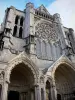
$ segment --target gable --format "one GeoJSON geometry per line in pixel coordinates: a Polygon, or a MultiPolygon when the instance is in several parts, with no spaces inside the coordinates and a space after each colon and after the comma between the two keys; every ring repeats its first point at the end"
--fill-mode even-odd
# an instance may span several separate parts
{"type": "Polygon", "coordinates": [[[43,4],[38,8],[36,9],[46,14],[50,14],[44,6],[43,4]]]}

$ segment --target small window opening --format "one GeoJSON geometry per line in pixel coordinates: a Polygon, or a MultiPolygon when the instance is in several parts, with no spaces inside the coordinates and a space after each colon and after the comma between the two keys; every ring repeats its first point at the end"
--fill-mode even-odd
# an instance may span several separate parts
{"type": "Polygon", "coordinates": [[[22,31],[23,31],[22,27],[20,27],[19,32],[19,37],[22,38],[22,31]]]}
{"type": "Polygon", "coordinates": [[[13,36],[16,36],[17,30],[17,26],[14,26],[13,36]]]}
{"type": "Polygon", "coordinates": [[[23,16],[20,20],[20,26],[23,26],[23,16]]]}
{"type": "Polygon", "coordinates": [[[15,20],[15,24],[18,24],[19,16],[16,16],[15,20]]]}

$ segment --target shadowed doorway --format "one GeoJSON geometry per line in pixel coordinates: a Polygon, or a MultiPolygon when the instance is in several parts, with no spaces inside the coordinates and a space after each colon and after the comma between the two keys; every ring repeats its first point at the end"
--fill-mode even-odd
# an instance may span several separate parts
{"type": "Polygon", "coordinates": [[[9,90],[8,96],[8,100],[32,100],[32,96],[30,95],[33,95],[34,97],[35,93],[34,92],[36,91],[32,92],[31,89],[35,90],[34,89],[34,86],[33,88],[34,82],[34,78],[33,74],[31,70],[28,66],[23,63],[21,63],[17,65],[16,64],[15,68],[13,68],[12,72],[11,70],[10,79],[10,83],[8,87],[8,92],[9,90]]]}
{"type": "Polygon", "coordinates": [[[9,91],[8,96],[8,100],[19,100],[19,92],[15,91],[9,91]]]}

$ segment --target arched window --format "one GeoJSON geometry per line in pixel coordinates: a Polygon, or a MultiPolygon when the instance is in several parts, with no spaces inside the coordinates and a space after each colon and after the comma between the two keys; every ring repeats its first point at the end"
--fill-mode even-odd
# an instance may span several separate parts
{"type": "Polygon", "coordinates": [[[17,30],[17,26],[14,26],[13,36],[16,36],[17,30]]]}
{"type": "Polygon", "coordinates": [[[19,32],[19,37],[22,38],[22,31],[23,31],[22,27],[20,27],[19,32]]]}
{"type": "Polygon", "coordinates": [[[15,24],[18,24],[19,16],[17,15],[15,19],[15,24]]]}
{"type": "Polygon", "coordinates": [[[38,40],[36,42],[36,53],[39,58],[41,57],[41,42],[42,41],[38,40]]]}
{"type": "Polygon", "coordinates": [[[20,26],[23,26],[23,19],[24,21],[23,17],[21,17],[20,22],[20,26]]]}
{"type": "Polygon", "coordinates": [[[37,14],[38,16],[38,12],[37,10],[37,14]]]}

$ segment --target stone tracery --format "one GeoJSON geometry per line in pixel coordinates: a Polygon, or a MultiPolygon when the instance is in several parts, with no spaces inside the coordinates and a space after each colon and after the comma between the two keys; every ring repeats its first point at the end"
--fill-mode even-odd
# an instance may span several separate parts
{"type": "Polygon", "coordinates": [[[56,41],[58,39],[58,35],[56,33],[52,23],[47,22],[43,21],[45,22],[38,23],[35,27],[35,32],[38,37],[42,37],[44,39],[48,39],[50,41],[56,41]]]}

